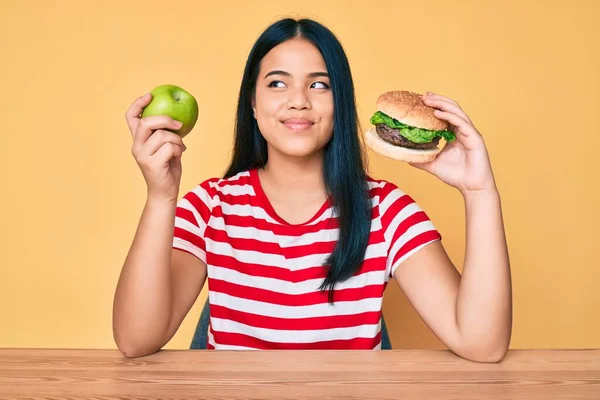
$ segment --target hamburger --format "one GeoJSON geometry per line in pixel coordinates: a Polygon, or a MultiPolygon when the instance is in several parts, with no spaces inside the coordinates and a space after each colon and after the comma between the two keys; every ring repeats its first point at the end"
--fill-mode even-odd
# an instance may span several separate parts
{"type": "Polygon", "coordinates": [[[432,161],[442,149],[437,146],[442,138],[449,142],[456,140],[454,133],[448,130],[448,122],[434,116],[435,109],[426,105],[423,101],[420,94],[408,91],[390,91],[380,95],[376,102],[376,111],[369,121],[375,126],[365,132],[365,143],[375,152],[392,159],[415,163],[424,163],[432,161]]]}

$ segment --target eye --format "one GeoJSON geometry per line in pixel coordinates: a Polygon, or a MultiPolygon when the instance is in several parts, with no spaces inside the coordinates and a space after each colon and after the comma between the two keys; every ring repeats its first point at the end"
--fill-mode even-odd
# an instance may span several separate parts
{"type": "MultiPolygon", "coordinates": [[[[283,87],[281,86],[275,86],[275,84],[280,83],[284,84],[285,85],[282,81],[278,81],[277,80],[270,82],[268,85],[268,87],[283,87]]],[[[329,89],[330,87],[330,86],[323,82],[320,81],[318,82],[313,83],[313,85],[318,84],[320,84],[324,86],[324,87],[320,89],[329,89]]],[[[312,85],[311,86],[312,88],[312,85]]]]}
{"type": "Polygon", "coordinates": [[[269,83],[268,87],[276,87],[272,84],[279,83],[284,83],[281,81],[273,81],[269,83]]]}
{"type": "Polygon", "coordinates": [[[327,83],[321,82],[316,82],[312,85],[317,84],[322,84],[324,87],[324,89],[328,89],[330,88],[329,85],[325,84],[327,83]]]}

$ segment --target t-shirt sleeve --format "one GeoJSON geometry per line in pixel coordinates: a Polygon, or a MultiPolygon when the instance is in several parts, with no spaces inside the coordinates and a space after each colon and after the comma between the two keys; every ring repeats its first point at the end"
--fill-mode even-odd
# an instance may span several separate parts
{"type": "Polygon", "coordinates": [[[382,189],[380,211],[382,226],[388,251],[386,269],[388,278],[393,277],[396,269],[402,262],[428,244],[441,239],[441,235],[423,209],[407,194],[392,183],[386,182],[382,189]]]}
{"type": "Polygon", "coordinates": [[[187,252],[193,254],[206,264],[206,252],[205,233],[212,211],[212,193],[213,191],[208,180],[203,182],[187,193],[179,200],[176,209],[174,230],[173,247],[187,252]]]}

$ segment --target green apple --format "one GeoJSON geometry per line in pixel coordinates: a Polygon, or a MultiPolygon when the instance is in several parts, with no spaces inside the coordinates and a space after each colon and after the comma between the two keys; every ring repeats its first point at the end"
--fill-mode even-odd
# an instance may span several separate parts
{"type": "Polygon", "coordinates": [[[142,110],[142,117],[161,115],[166,115],[182,123],[182,127],[178,130],[166,129],[177,134],[182,138],[190,132],[196,123],[198,116],[198,105],[196,99],[189,93],[180,87],[173,85],[162,85],[155,88],[150,92],[152,96],[152,101],[142,110]]]}

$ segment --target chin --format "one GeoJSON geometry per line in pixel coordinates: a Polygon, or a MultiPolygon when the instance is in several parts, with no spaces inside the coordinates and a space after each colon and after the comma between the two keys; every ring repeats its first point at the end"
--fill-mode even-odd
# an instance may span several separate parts
{"type": "Polygon", "coordinates": [[[269,151],[275,151],[283,155],[290,157],[297,157],[301,158],[310,157],[320,153],[324,150],[324,146],[319,146],[315,144],[301,143],[287,143],[282,146],[273,145],[269,145],[269,151]]]}
{"type": "Polygon", "coordinates": [[[309,149],[303,148],[287,148],[279,150],[280,153],[290,157],[294,157],[303,158],[313,156],[321,152],[323,150],[316,148],[318,149],[313,148],[309,149]]]}

